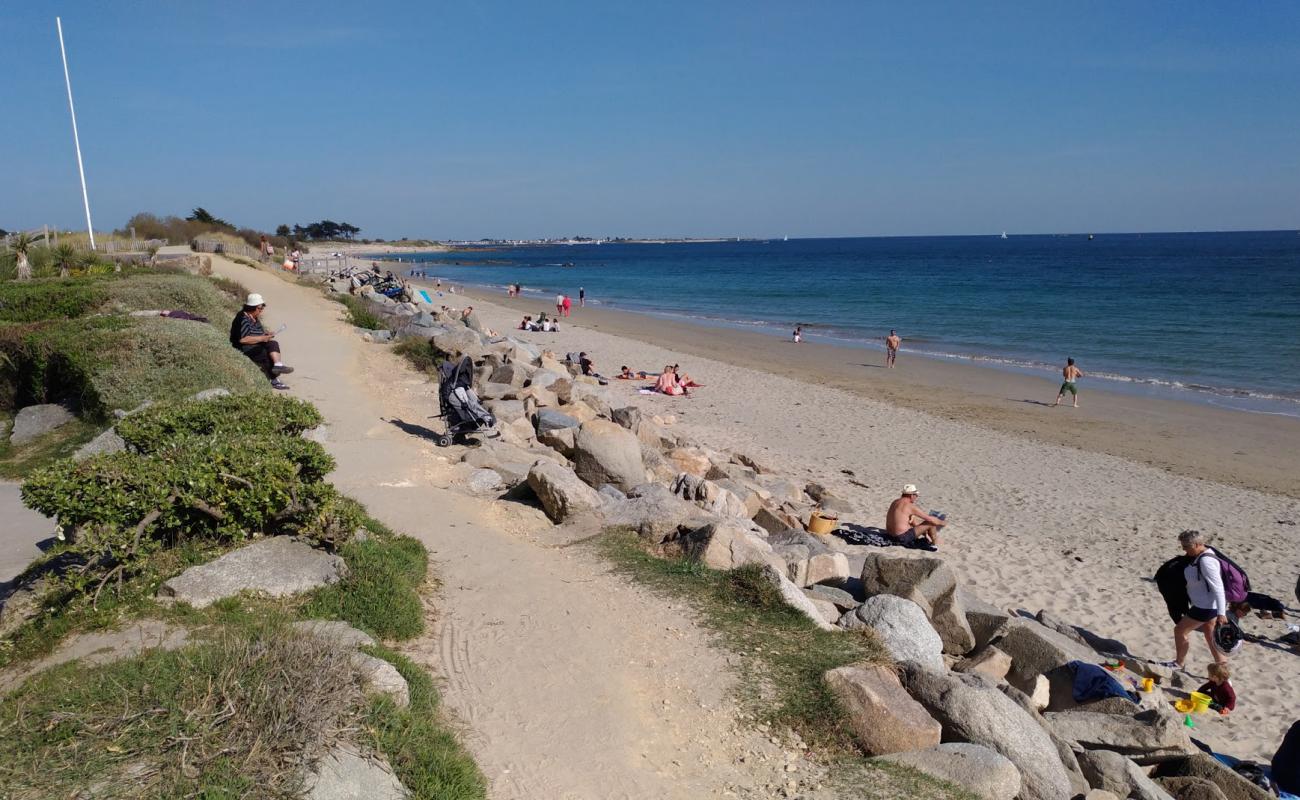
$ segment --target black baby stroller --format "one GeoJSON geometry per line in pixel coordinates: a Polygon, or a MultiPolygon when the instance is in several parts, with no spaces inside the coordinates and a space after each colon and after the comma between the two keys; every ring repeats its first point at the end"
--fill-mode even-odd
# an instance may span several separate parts
{"type": "Polygon", "coordinates": [[[457,441],[463,441],[467,434],[489,430],[496,426],[496,420],[481,404],[472,386],[474,367],[472,358],[465,356],[457,361],[446,360],[439,367],[439,417],[446,418],[446,432],[438,437],[438,446],[446,447],[457,441]]]}

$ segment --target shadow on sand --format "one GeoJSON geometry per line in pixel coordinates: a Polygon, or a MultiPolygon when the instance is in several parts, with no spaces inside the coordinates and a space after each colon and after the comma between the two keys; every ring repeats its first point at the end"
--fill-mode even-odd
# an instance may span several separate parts
{"type": "Polygon", "coordinates": [[[385,421],[401,430],[409,435],[428,440],[437,443],[441,436],[440,433],[422,425],[410,423],[400,419],[388,419],[383,421],[385,421]]]}

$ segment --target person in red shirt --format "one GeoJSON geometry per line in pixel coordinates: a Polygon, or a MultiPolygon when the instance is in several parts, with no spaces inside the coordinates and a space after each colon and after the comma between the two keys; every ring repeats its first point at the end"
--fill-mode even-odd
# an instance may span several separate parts
{"type": "Polygon", "coordinates": [[[1223,715],[1235,709],[1236,699],[1235,691],[1229,682],[1230,672],[1227,664],[1213,663],[1207,669],[1209,680],[1197,690],[1211,697],[1211,708],[1223,715]]]}

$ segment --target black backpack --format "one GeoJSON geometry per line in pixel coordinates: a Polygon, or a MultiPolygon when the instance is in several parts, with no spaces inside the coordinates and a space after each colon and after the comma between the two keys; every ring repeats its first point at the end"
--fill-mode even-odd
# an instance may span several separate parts
{"type": "Polygon", "coordinates": [[[1169,615],[1174,622],[1180,621],[1190,607],[1190,602],[1186,587],[1186,581],[1183,570],[1191,563],[1191,559],[1184,555],[1180,555],[1167,560],[1155,573],[1154,580],[1165,602],[1169,615]]]}

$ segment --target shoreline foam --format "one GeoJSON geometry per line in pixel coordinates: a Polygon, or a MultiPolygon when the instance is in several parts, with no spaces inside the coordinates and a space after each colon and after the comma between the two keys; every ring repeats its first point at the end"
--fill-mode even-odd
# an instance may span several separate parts
{"type": "MultiPolygon", "coordinates": [[[[1219,386],[1166,376],[1131,375],[1110,371],[1088,370],[1086,382],[1101,381],[1100,387],[1106,390],[1179,402],[1212,406],[1236,412],[1300,418],[1300,395],[1285,394],[1269,390],[1219,386]]],[[[1015,355],[935,349],[944,345],[940,342],[912,337],[904,342],[902,354],[938,361],[958,362],[1057,381],[1061,366],[1015,355]]],[[[614,312],[636,314],[703,327],[751,331],[779,339],[789,338],[786,327],[766,320],[741,320],[687,312],[592,301],[587,308],[614,312]]],[[[804,341],[884,353],[883,345],[873,339],[847,335],[813,325],[804,325],[804,341]]],[[[488,283],[457,283],[488,298],[504,291],[503,287],[488,283]]],[[[541,302],[549,308],[553,292],[524,287],[525,298],[541,302]]]]}

